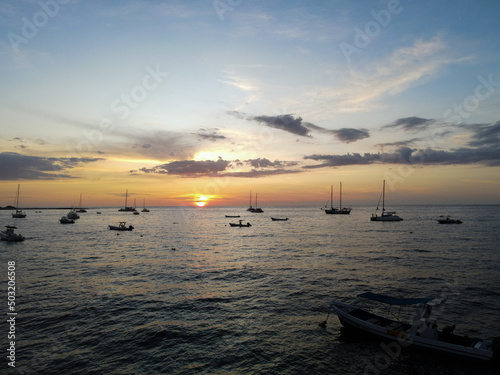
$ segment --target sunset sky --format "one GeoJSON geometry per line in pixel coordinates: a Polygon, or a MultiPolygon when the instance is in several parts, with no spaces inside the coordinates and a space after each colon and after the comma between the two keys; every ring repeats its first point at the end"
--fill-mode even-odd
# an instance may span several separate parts
{"type": "Polygon", "coordinates": [[[148,206],[191,205],[204,198],[208,205],[247,205],[249,192],[258,192],[261,205],[326,203],[332,185],[343,184],[343,200],[347,205],[376,204],[385,178],[393,205],[439,203],[500,203],[500,6],[497,0],[350,1],[238,0],[151,1],[11,0],[0,3],[0,206],[13,205],[18,183],[21,184],[22,207],[77,205],[81,193],[86,206],[121,206],[127,189],[130,199],[146,200],[148,206]]]}

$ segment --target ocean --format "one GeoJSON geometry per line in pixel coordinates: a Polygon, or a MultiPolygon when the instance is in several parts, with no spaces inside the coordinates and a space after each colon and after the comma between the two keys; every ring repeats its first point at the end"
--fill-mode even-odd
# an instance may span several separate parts
{"type": "Polygon", "coordinates": [[[439,327],[455,323],[455,332],[483,338],[500,337],[500,205],[473,205],[439,206],[392,206],[405,221],[387,223],[369,221],[374,207],[354,206],[351,215],[327,215],[316,206],[263,207],[264,213],[248,213],[245,207],[150,207],[151,212],[135,215],[112,208],[90,209],[74,224],[62,225],[58,220],[68,210],[27,210],[27,219],[12,219],[9,211],[0,211],[0,225],[15,224],[27,240],[19,243],[0,242],[2,306],[4,320],[10,319],[7,308],[8,262],[15,262],[15,368],[9,367],[9,323],[1,324],[0,341],[4,353],[0,364],[1,372],[7,374],[414,374],[495,374],[490,366],[462,361],[405,347],[398,353],[387,352],[380,341],[351,333],[341,327],[337,317],[329,312],[329,301],[334,298],[354,303],[358,294],[368,291],[402,297],[449,297],[437,316],[439,327]],[[436,219],[441,215],[451,215],[464,221],[462,225],[440,225],[436,219]],[[136,228],[130,232],[115,232],[107,228],[123,220],[136,228]],[[253,226],[246,228],[230,227],[229,223],[238,221],[224,215],[238,215],[253,226]],[[288,217],[289,221],[272,221],[270,217],[288,217]],[[324,320],[328,322],[324,329],[317,325],[324,320]]]}

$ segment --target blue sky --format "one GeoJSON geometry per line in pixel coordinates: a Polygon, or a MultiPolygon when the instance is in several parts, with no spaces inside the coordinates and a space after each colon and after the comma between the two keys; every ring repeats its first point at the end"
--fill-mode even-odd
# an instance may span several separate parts
{"type": "Polygon", "coordinates": [[[310,193],[309,181],[321,186],[321,194],[332,183],[351,180],[351,191],[362,200],[379,188],[381,180],[395,174],[403,201],[411,195],[419,202],[438,201],[443,197],[432,192],[462,183],[464,187],[450,200],[462,201],[474,186],[481,184],[484,202],[499,202],[500,126],[499,4],[495,1],[267,1],[229,0],[175,1],[4,1],[0,7],[0,118],[2,125],[0,164],[5,171],[1,183],[8,193],[18,181],[56,186],[69,181],[85,192],[92,186],[103,196],[110,193],[105,186],[152,186],[143,193],[161,199],[156,183],[173,185],[172,196],[182,197],[188,183],[195,184],[203,194],[208,179],[231,177],[231,185],[220,185],[216,195],[238,196],[252,184],[269,188],[287,177],[289,201],[310,193]],[[412,175],[397,169],[411,167],[412,175]]]}

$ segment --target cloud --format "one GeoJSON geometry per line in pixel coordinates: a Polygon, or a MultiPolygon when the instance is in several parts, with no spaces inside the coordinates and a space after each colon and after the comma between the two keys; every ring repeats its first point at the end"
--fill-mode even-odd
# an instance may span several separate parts
{"type": "Polygon", "coordinates": [[[284,115],[268,116],[254,116],[249,119],[256,121],[265,125],[269,127],[278,129],[282,130],[298,135],[308,137],[310,130],[305,126],[309,123],[304,123],[301,117],[295,117],[289,113],[284,115]]]}
{"type": "Polygon", "coordinates": [[[466,125],[465,127],[473,130],[473,134],[471,137],[473,140],[469,142],[470,147],[471,146],[500,145],[500,120],[493,125],[483,124],[470,125],[466,125]]]}
{"type": "Polygon", "coordinates": [[[0,180],[19,180],[23,179],[30,180],[41,180],[68,179],[73,177],[67,174],[62,172],[85,163],[94,162],[105,159],[97,158],[50,158],[24,155],[12,152],[4,152],[0,154],[0,180]]]}
{"type": "Polygon", "coordinates": [[[383,126],[382,129],[389,128],[400,128],[407,131],[417,131],[425,129],[436,122],[436,121],[432,119],[428,119],[417,117],[409,117],[405,118],[401,118],[397,120],[390,124],[383,126]]]}
{"type": "Polygon", "coordinates": [[[481,148],[461,148],[449,150],[434,150],[430,148],[424,149],[414,149],[406,147],[402,147],[391,153],[363,153],[365,154],[356,153],[341,155],[317,155],[317,154],[305,156],[304,159],[322,161],[322,164],[304,166],[304,168],[309,169],[327,167],[336,167],[358,165],[385,164],[435,165],[460,165],[481,164],[489,167],[500,166],[500,147],[496,146],[481,148]]]}
{"type": "Polygon", "coordinates": [[[195,135],[200,139],[203,140],[208,140],[212,142],[214,142],[222,140],[226,140],[228,138],[225,136],[217,133],[218,129],[214,129],[212,132],[208,132],[210,131],[206,129],[199,129],[201,130],[197,133],[192,133],[195,135]]]}
{"type": "Polygon", "coordinates": [[[294,161],[282,161],[276,160],[273,162],[265,158],[250,159],[242,162],[241,160],[227,161],[220,158],[216,161],[207,160],[203,161],[190,160],[176,161],[156,166],[152,168],[142,168],[138,170],[131,170],[130,173],[137,174],[137,172],[162,174],[196,178],[201,177],[240,177],[244,178],[255,177],[261,177],[273,175],[296,173],[300,173],[304,170],[294,169],[285,169],[300,164],[294,161]],[[251,169],[247,171],[240,171],[235,169],[244,169],[248,165],[251,169]]]}
{"type": "Polygon", "coordinates": [[[286,131],[290,133],[306,137],[312,137],[309,132],[315,131],[332,135],[340,141],[344,143],[350,143],[370,136],[369,131],[365,129],[343,128],[335,130],[327,129],[311,123],[303,121],[302,117],[296,117],[292,114],[288,114],[272,116],[260,115],[262,116],[248,116],[237,111],[232,111],[227,113],[236,117],[258,122],[266,126],[286,131]]]}

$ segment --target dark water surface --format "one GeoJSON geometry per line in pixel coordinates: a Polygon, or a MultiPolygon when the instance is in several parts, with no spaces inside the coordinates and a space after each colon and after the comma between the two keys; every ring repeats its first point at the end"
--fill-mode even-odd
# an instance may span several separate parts
{"type": "MultiPolygon", "coordinates": [[[[360,374],[366,373],[397,374],[495,374],[489,367],[407,349],[389,356],[385,354],[380,342],[353,335],[342,329],[336,316],[330,314],[326,330],[317,325],[327,317],[330,298],[341,298],[348,302],[359,293],[371,291],[403,297],[449,297],[445,307],[439,311],[439,326],[457,323],[456,332],[487,338],[500,336],[500,206],[399,206],[398,213],[406,220],[394,223],[369,222],[372,207],[353,208],[351,215],[326,215],[316,207],[264,207],[265,213],[249,214],[242,208],[154,208],[137,216],[114,209],[90,210],[73,225],[62,225],[57,221],[66,211],[48,210],[38,213],[29,210],[27,219],[11,219],[9,211],[0,211],[0,226],[15,223],[27,240],[22,243],[0,243],[2,314],[7,318],[7,261],[16,261],[16,369],[8,369],[6,355],[0,362],[0,373],[23,374],[360,374]],[[254,226],[248,228],[230,228],[225,214],[239,214],[254,226]],[[447,213],[463,220],[463,225],[439,225],[436,218],[447,213]],[[106,228],[120,221],[134,225],[134,231],[117,233],[106,228]],[[271,221],[270,216],[289,217],[289,222],[271,221]]],[[[0,333],[2,349],[6,354],[8,325],[4,323],[0,333]]]]}

